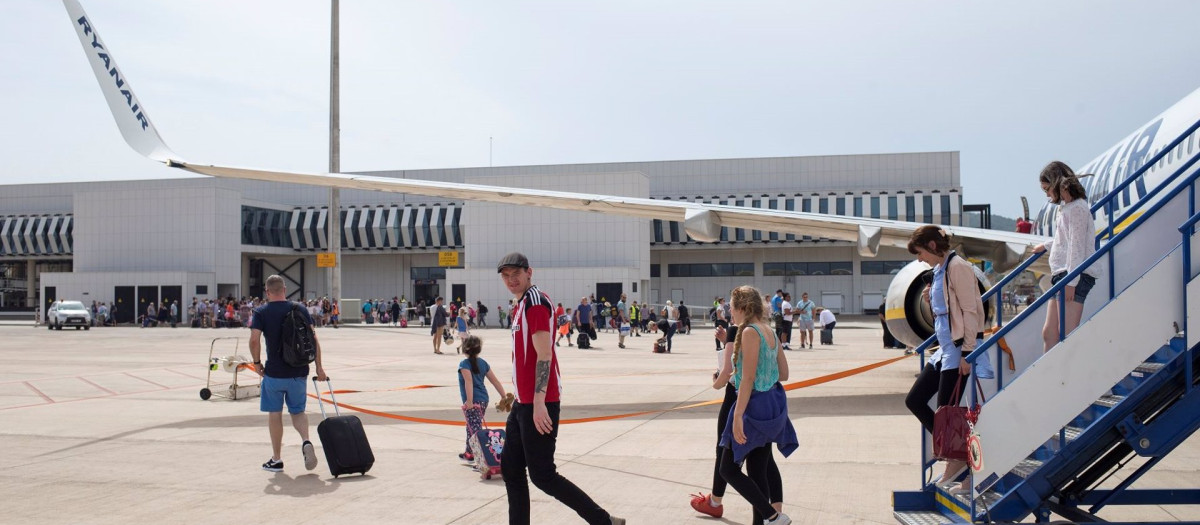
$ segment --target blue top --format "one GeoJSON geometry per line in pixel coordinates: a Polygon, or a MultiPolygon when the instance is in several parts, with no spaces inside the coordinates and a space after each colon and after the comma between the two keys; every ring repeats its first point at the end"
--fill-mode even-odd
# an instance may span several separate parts
{"type": "Polygon", "coordinates": [[[460,332],[467,332],[467,319],[462,316],[456,317],[457,330],[460,332]]]}
{"type": "MultiPolygon", "coordinates": [[[[753,388],[754,391],[768,391],[779,381],[779,372],[777,358],[777,348],[768,345],[759,328],[751,323],[750,327],[754,329],[760,338],[759,351],[759,356],[753,388]]],[[[742,358],[734,364],[735,369],[730,378],[730,382],[735,388],[739,388],[742,375],[742,358]]]]}
{"type": "Polygon", "coordinates": [[[778,295],[777,295],[772,298],[771,303],[772,313],[776,313],[781,312],[782,307],[783,297],[778,295]]]}
{"type": "Polygon", "coordinates": [[[579,318],[579,324],[592,324],[592,308],[591,304],[583,305],[585,304],[580,304],[577,308],[576,312],[579,318]]]}
{"type": "Polygon", "coordinates": [[[798,439],[793,425],[788,416],[787,399],[782,386],[777,383],[766,392],[756,391],[752,392],[743,419],[743,430],[747,439],[746,444],[739,444],[732,438],[733,416],[736,407],[731,407],[730,416],[722,432],[719,445],[732,449],[735,463],[740,464],[748,453],[754,449],[776,443],[780,452],[786,457],[798,448],[798,439]]]}
{"type": "Polygon", "coordinates": [[[266,341],[266,358],[264,368],[264,374],[274,378],[285,378],[306,377],[309,372],[309,366],[295,367],[290,366],[281,358],[280,340],[282,336],[283,320],[294,305],[306,323],[311,326],[313,322],[306,308],[296,303],[284,300],[269,302],[255,309],[250,328],[261,331],[266,341]]]}
{"type": "MultiPolygon", "coordinates": [[[[932,311],[935,316],[935,333],[940,349],[929,358],[930,363],[940,363],[943,371],[959,367],[962,357],[961,346],[955,345],[952,337],[951,326],[945,288],[945,262],[934,267],[934,278],[931,284],[930,301],[932,311]],[[951,348],[955,351],[944,351],[951,348]]],[[[976,372],[978,377],[986,379],[994,378],[994,371],[990,361],[985,355],[976,361],[976,372]]]]}
{"type": "MultiPolygon", "coordinates": [[[[477,404],[481,403],[486,407],[489,401],[489,395],[484,382],[486,375],[490,370],[490,366],[484,359],[476,357],[479,374],[472,373],[473,397],[472,401],[477,404]]],[[[464,404],[466,401],[465,386],[461,371],[458,374],[458,381],[460,392],[460,398],[464,404]]],[[[459,364],[458,369],[467,369],[469,373],[471,368],[469,359],[463,359],[459,364]]]]}

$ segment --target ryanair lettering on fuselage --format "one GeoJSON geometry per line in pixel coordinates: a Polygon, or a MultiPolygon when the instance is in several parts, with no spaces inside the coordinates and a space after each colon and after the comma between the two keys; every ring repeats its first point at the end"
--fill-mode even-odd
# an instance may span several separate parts
{"type": "Polygon", "coordinates": [[[92,28],[86,17],[80,17],[77,21],[78,26],[82,29],[84,35],[90,35],[92,39],[92,47],[97,56],[103,63],[118,90],[125,98],[131,112],[141,125],[142,130],[149,128],[149,121],[140,109],[140,105],[130,90],[125,88],[125,82],[120,72],[99,40],[98,36],[92,28]]]}

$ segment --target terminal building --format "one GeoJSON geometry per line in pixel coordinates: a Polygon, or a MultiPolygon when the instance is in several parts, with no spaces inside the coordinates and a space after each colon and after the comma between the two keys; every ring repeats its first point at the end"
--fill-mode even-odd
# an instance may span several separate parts
{"type": "MultiPolygon", "coordinates": [[[[439,199],[395,193],[342,190],[339,217],[328,212],[328,189],[301,185],[209,178],[8,185],[0,193],[0,307],[45,307],[58,298],[117,303],[119,320],[128,322],[150,302],[229,297],[261,297],[266,276],[283,274],[293,300],[328,296],[328,271],[318,267],[317,255],[328,250],[328,226],[334,220],[342,235],[342,297],[348,299],[432,298],[437,296],[483,302],[491,309],[511,298],[496,275],[495,263],[511,250],[525,252],[534,268],[534,283],[568,308],[589,294],[612,302],[623,293],[631,300],[660,304],[668,300],[705,308],[736,285],[751,284],[769,293],[781,288],[842,313],[875,312],[894,273],[913,258],[905,250],[883,247],[876,258],[861,258],[852,243],[754,230],[724,229],[719,242],[703,243],[690,239],[679,223],[602,214],[439,199]]],[[[958,152],[602,163],[369,172],[376,176],[704,202],[760,208],[956,225],[964,221],[958,152]]]]}

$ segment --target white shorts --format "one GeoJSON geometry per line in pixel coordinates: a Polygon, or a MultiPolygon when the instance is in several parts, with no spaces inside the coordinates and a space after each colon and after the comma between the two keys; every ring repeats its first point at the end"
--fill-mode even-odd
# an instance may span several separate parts
{"type": "Polygon", "coordinates": [[[801,319],[794,322],[795,328],[802,330],[806,330],[810,331],[814,329],[813,319],[805,320],[801,319]]]}

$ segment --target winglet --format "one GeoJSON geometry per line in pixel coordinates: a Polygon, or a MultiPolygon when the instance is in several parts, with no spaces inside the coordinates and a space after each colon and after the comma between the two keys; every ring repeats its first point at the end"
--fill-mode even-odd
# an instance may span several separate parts
{"type": "Polygon", "coordinates": [[[64,4],[110,109],[125,141],[137,152],[150,159],[169,164],[182,161],[163,141],[152,123],[145,109],[133,92],[128,80],[117,66],[110,52],[98,35],[94,23],[90,20],[77,0],[63,0],[64,4]]]}

